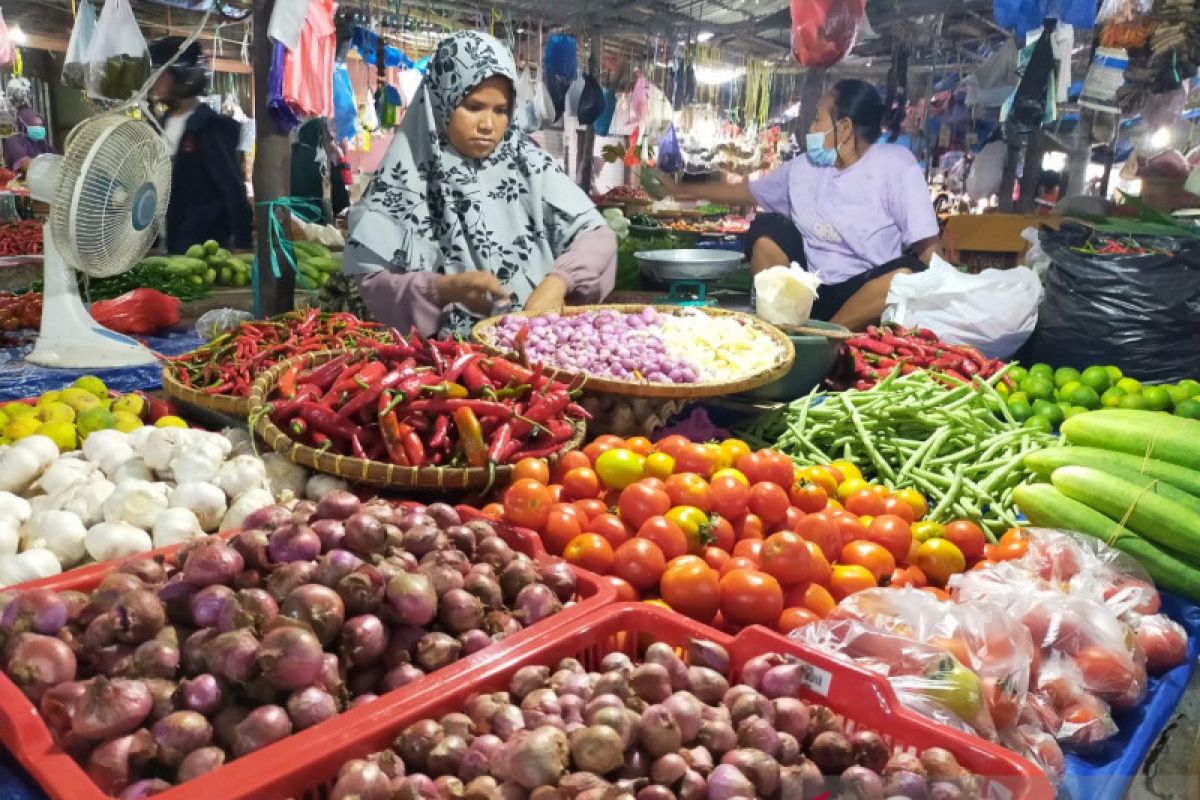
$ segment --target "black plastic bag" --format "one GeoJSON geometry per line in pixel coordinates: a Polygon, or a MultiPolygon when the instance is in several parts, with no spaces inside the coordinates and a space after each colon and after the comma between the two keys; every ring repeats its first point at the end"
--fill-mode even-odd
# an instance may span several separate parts
{"type": "Polygon", "coordinates": [[[1088,230],[1076,225],[1065,225],[1059,232],[1043,232],[1040,244],[1053,261],[1047,275],[1044,300],[1040,308],[1038,325],[1027,346],[1028,360],[1081,369],[1093,365],[1114,365],[1140,380],[1151,382],[1172,382],[1200,375],[1200,240],[1184,237],[1139,237],[1140,244],[1168,251],[1172,255],[1088,256],[1071,249],[1087,242],[1088,230]]]}
{"type": "Polygon", "coordinates": [[[577,109],[577,119],[581,125],[593,125],[605,110],[605,95],[602,88],[594,76],[589,74],[584,77],[584,82],[577,109]]]}

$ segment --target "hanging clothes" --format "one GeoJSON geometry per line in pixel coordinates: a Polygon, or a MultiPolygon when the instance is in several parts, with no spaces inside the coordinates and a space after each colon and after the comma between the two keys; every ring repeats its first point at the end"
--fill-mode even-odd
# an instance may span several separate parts
{"type": "Polygon", "coordinates": [[[285,62],[282,87],[284,98],[304,116],[332,116],[334,112],[333,99],[333,76],[336,52],[336,28],[334,20],[337,4],[334,0],[311,0],[300,35],[300,42],[295,51],[289,51],[285,62]]]}

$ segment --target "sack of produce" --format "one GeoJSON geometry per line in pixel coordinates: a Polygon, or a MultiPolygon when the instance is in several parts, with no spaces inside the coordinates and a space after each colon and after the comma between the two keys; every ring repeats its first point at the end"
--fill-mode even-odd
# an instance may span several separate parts
{"type": "Polygon", "coordinates": [[[758,273],[754,279],[755,310],[758,316],[772,324],[802,325],[809,320],[820,282],[813,274],[794,264],[790,266],[776,266],[758,273]]]}
{"type": "Polygon", "coordinates": [[[150,61],[146,42],[139,28],[128,0],[116,0],[104,4],[95,29],[88,55],[87,89],[90,96],[97,99],[123,100],[128,98],[143,85],[150,75],[150,61]]]}
{"type": "Polygon", "coordinates": [[[793,53],[801,65],[812,68],[828,68],[840,62],[853,46],[865,13],[865,0],[791,0],[791,40],[793,53]]]}
{"type": "Polygon", "coordinates": [[[990,358],[1007,358],[1017,351],[1030,336],[1038,322],[1038,306],[1042,299],[1042,286],[1035,273],[1026,267],[1003,270],[990,269],[978,274],[962,273],[943,260],[935,256],[928,269],[921,273],[896,275],[890,287],[883,319],[903,326],[929,328],[946,342],[972,345],[990,358]]]}
{"type": "Polygon", "coordinates": [[[1091,232],[1082,226],[1064,225],[1060,231],[1042,233],[1042,247],[1053,261],[1046,277],[1046,293],[1028,352],[1032,360],[1083,369],[1092,364],[1110,364],[1135,373],[1145,382],[1173,382],[1197,376],[1196,353],[1200,351],[1200,328],[1194,322],[1200,315],[1200,240],[1184,236],[1138,238],[1134,254],[1084,254],[1091,232]]]}
{"type": "Polygon", "coordinates": [[[97,14],[91,0],[83,0],[78,8],[64,61],[62,76],[63,84],[76,89],[87,90],[88,59],[90,48],[97,24],[97,14]]]}
{"type": "Polygon", "coordinates": [[[179,309],[180,301],[177,297],[150,288],[138,288],[111,300],[101,301],[92,304],[91,313],[95,320],[111,330],[130,335],[150,335],[174,326],[180,321],[179,309]]]}

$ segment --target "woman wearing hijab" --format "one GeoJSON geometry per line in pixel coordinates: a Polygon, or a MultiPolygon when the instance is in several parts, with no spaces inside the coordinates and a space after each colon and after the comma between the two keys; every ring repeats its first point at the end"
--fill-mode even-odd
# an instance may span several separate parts
{"type": "Polygon", "coordinates": [[[23,174],[31,160],[39,155],[54,152],[47,138],[47,130],[44,117],[32,105],[32,88],[27,78],[15,77],[8,81],[6,92],[9,101],[16,110],[17,127],[14,135],[4,138],[2,146],[4,162],[11,169],[19,174],[23,174]]]}
{"type": "Polygon", "coordinates": [[[584,192],[557,168],[550,156],[512,125],[516,70],[511,54],[494,37],[466,30],[442,40],[431,60],[424,79],[363,199],[350,211],[350,235],[342,270],[355,277],[366,306],[379,321],[405,331],[413,326],[423,334],[466,334],[473,322],[510,303],[533,313],[558,309],[567,302],[599,302],[615,285],[616,239],[584,192]]]}

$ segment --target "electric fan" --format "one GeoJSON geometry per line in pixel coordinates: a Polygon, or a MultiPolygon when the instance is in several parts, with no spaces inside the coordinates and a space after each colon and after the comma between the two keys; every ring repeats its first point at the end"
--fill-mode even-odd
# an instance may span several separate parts
{"type": "Polygon", "coordinates": [[[33,159],[28,170],[28,184],[33,198],[51,205],[44,231],[44,296],[42,321],[38,340],[27,361],[50,367],[114,367],[155,363],[156,355],[135,340],[102,327],[91,316],[81,301],[73,269],[97,279],[119,274],[132,267],[154,242],[167,207],[170,190],[171,159],[163,138],[152,125],[117,111],[94,116],[75,127],[67,138],[63,156],[47,154],[33,159]]]}

